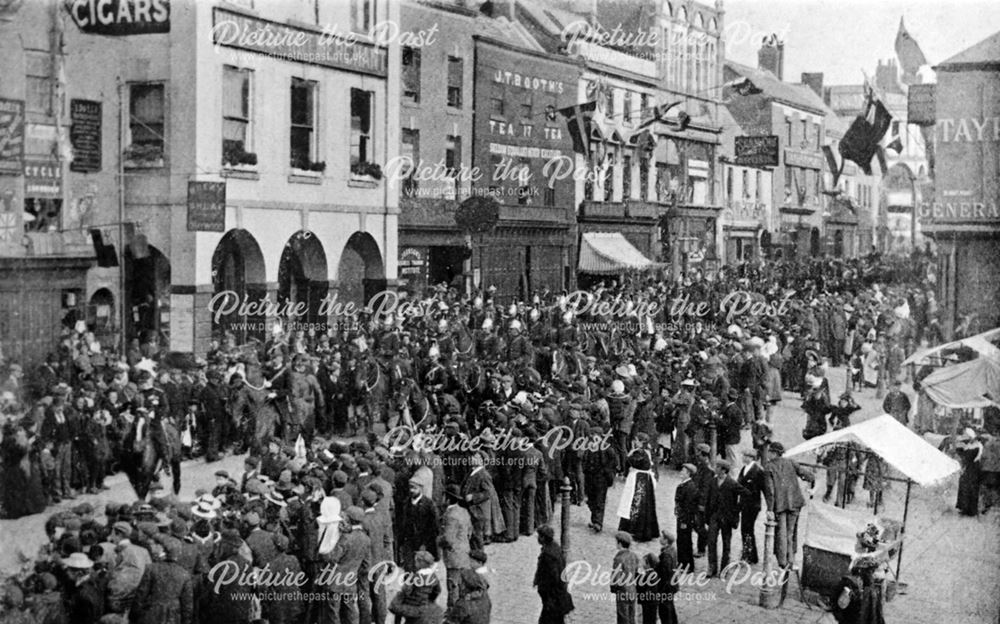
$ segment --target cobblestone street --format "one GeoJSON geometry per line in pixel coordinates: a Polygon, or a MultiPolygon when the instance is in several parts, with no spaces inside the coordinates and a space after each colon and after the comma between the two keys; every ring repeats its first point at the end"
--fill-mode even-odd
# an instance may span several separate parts
{"type": "MultiPolygon", "coordinates": [[[[994,623],[1000,610],[1000,526],[996,512],[976,518],[960,517],[954,509],[956,478],[936,489],[913,489],[900,579],[909,586],[906,592],[886,605],[886,621],[935,624],[994,623]]],[[[727,588],[727,581],[715,579],[684,589],[676,604],[682,622],[834,622],[832,615],[800,601],[795,575],[782,608],[768,611],[757,606],[758,589],[746,581],[727,588]]],[[[488,545],[493,621],[497,624],[529,624],[537,621],[541,603],[531,584],[539,547],[533,538],[523,537],[515,543],[488,545]]],[[[610,572],[615,549],[613,535],[617,522],[613,516],[621,489],[620,482],[609,492],[604,532],[596,536],[587,526],[590,517],[585,507],[572,507],[570,561],[587,561],[597,578],[610,572]]],[[[0,523],[0,568],[9,573],[17,565],[19,553],[32,554],[44,541],[43,523],[47,513],[0,523]]],[[[607,586],[583,584],[572,590],[576,609],[569,619],[571,623],[614,622],[615,604],[607,586]]],[[[223,468],[238,476],[242,469],[242,458],[228,457],[216,463],[188,462],[184,467],[184,484],[180,498],[191,498],[196,487],[211,487],[214,471],[223,468]]],[[[802,441],[803,414],[797,408],[798,398],[788,393],[774,414],[775,436],[789,447],[802,441]]],[[[661,527],[673,530],[673,492],[680,479],[677,472],[664,468],[657,486],[657,508],[661,527]]],[[[48,510],[67,509],[84,501],[96,504],[131,501],[134,494],[122,475],[107,480],[112,489],[103,496],[82,496],[48,510]]],[[[854,423],[881,413],[873,390],[865,390],[857,399],[863,410],[855,414],[854,423]]],[[[887,493],[887,517],[902,518],[903,487],[895,483],[887,493]]],[[[843,370],[837,368],[829,373],[833,393],[843,386],[843,370]]],[[[633,546],[640,556],[659,547],[652,543],[633,546]]],[[[758,521],[758,543],[763,544],[763,513],[758,521]]],[[[855,505],[863,504],[867,494],[859,486],[855,505]]],[[[805,510],[800,520],[800,541],[808,518],[805,510]]],[[[705,571],[706,558],[696,560],[696,572],[705,571]]],[[[740,550],[738,533],[733,539],[733,552],[740,550]]],[[[822,478],[817,491],[823,492],[822,478]]]]}

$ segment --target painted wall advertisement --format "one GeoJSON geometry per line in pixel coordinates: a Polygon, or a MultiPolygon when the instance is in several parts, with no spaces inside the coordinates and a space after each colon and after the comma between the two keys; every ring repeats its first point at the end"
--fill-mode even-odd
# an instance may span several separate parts
{"type": "Polygon", "coordinates": [[[70,105],[70,112],[71,124],[70,135],[73,151],[73,159],[69,168],[75,172],[96,172],[101,170],[102,151],[101,146],[102,122],[102,102],[78,99],[72,99],[70,105]]]}
{"type": "Polygon", "coordinates": [[[22,175],[25,134],[24,102],[20,100],[0,99],[0,174],[17,175],[22,175]]]}

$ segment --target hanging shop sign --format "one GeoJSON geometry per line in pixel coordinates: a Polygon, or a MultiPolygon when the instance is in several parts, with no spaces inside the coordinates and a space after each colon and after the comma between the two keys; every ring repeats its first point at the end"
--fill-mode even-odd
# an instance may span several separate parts
{"type": "Polygon", "coordinates": [[[425,267],[425,260],[423,255],[419,249],[409,247],[402,250],[399,256],[399,274],[409,276],[419,276],[423,274],[425,267]]]}
{"type": "Polygon", "coordinates": [[[70,135],[73,151],[73,159],[70,166],[71,171],[78,172],[100,172],[102,155],[101,148],[102,116],[102,102],[78,99],[72,99],[70,106],[71,127],[70,135]]]}
{"type": "Polygon", "coordinates": [[[0,174],[20,175],[22,171],[25,136],[24,107],[24,101],[18,100],[0,99],[0,174]]]}
{"type": "Polygon", "coordinates": [[[919,125],[934,125],[936,122],[935,92],[936,84],[932,83],[930,84],[924,84],[910,85],[908,89],[907,112],[907,123],[919,125]]]}
{"type": "Polygon", "coordinates": [[[77,26],[83,33],[112,36],[122,36],[165,33],[170,33],[170,0],[66,0],[66,9],[77,26]]]}
{"type": "Polygon", "coordinates": [[[823,158],[820,154],[786,149],[785,152],[785,164],[789,165],[818,170],[823,168],[823,158]]]}
{"type": "Polygon", "coordinates": [[[59,161],[52,159],[36,160],[30,159],[25,161],[24,168],[25,198],[62,199],[62,167],[59,161]]]}
{"type": "Polygon", "coordinates": [[[352,35],[332,35],[324,31],[308,29],[270,21],[222,9],[216,8],[213,13],[214,23],[212,31],[213,44],[257,52],[272,58],[339,69],[382,77],[387,76],[388,56],[387,48],[358,40],[352,35]]]}
{"type": "Polygon", "coordinates": [[[225,232],[226,183],[221,182],[188,181],[187,209],[187,231],[225,232]]]}
{"type": "Polygon", "coordinates": [[[775,135],[764,135],[760,136],[743,136],[735,137],[735,156],[737,165],[755,167],[773,167],[779,165],[779,138],[775,135]]]}

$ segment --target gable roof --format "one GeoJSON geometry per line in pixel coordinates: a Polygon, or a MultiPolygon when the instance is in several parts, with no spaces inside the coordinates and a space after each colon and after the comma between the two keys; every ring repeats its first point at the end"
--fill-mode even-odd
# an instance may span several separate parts
{"type": "Polygon", "coordinates": [[[935,70],[942,69],[956,69],[960,66],[977,65],[993,65],[1000,66],[1000,30],[980,42],[953,56],[934,67],[935,70]]]}
{"type": "Polygon", "coordinates": [[[812,89],[804,85],[785,82],[780,80],[770,71],[755,68],[728,60],[725,63],[726,69],[741,76],[748,78],[764,92],[758,97],[766,97],[775,101],[821,115],[825,115],[827,110],[823,102],[812,89]]]}

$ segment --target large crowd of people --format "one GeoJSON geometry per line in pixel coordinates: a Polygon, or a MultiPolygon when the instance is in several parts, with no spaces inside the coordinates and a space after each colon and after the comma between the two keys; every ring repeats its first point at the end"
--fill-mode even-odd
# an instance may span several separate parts
{"type": "MultiPolygon", "coordinates": [[[[0,412],[4,413],[0,510],[7,519],[41,512],[54,503],[103,490],[108,475],[124,471],[138,497],[133,504],[108,504],[101,514],[85,501],[48,517],[45,549],[4,589],[5,621],[86,624],[94,622],[386,622],[489,622],[491,609],[484,546],[536,535],[542,550],[534,580],[543,604],[542,622],[559,622],[572,609],[553,523],[565,479],[572,504],[589,506],[592,532],[605,531],[607,492],[618,478],[625,484],[615,513],[622,566],[659,573],[658,598],[640,605],[666,623],[677,619],[662,597],[674,591],[667,570],[695,570],[695,559],[708,553],[707,574],[716,576],[731,562],[731,533],[740,529],[739,559],[755,566],[763,557],[753,535],[762,509],[777,522],[775,552],[780,567],[793,564],[802,479],[813,482],[813,473],[785,458],[769,421],[784,392],[802,393],[806,438],[849,424],[856,392],[874,389],[888,412],[907,420],[911,407],[899,390],[905,355],[942,339],[936,303],[927,279],[928,257],[916,261],[879,258],[747,264],[673,283],[643,275],[621,277],[580,293],[538,293],[523,301],[499,302],[491,290],[465,295],[444,287],[410,295],[409,313],[370,314],[331,332],[269,330],[266,340],[238,341],[233,333],[220,333],[203,360],[185,360],[161,353],[153,341],[111,354],[81,327],[67,331],[59,349],[26,376],[16,362],[4,362],[0,412]],[[181,501],[182,460],[197,457],[211,463],[230,453],[246,456],[242,475],[217,471],[215,485],[181,501]],[[660,472],[673,469],[684,476],[674,495],[676,519],[657,518],[660,472]],[[842,364],[852,373],[836,403],[825,370],[842,364]],[[662,551],[639,562],[628,546],[659,539],[662,551]],[[401,588],[388,600],[385,580],[392,577],[401,588]],[[437,565],[447,570],[444,587],[437,581],[437,565]]],[[[1000,454],[992,437],[974,453],[976,431],[960,447],[976,467],[974,511],[979,512],[979,484],[996,478],[1000,454]]],[[[852,495],[858,473],[871,493],[881,490],[877,457],[845,474],[852,495]]],[[[614,590],[627,603],[636,603],[635,585],[614,590]]]]}

